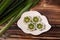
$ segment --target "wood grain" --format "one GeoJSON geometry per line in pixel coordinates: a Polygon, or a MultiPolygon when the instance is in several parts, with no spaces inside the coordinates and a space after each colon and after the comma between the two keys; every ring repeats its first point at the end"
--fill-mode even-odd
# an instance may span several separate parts
{"type": "MultiPolygon", "coordinates": [[[[29,39],[38,39],[36,38],[41,39],[60,39],[60,6],[58,6],[54,4],[51,5],[50,3],[52,2],[45,0],[43,0],[36,5],[36,6],[31,9],[31,10],[35,10],[40,12],[41,14],[46,16],[48,20],[52,27],[49,31],[37,36],[36,36],[29,34],[25,34],[22,30],[17,27],[16,23],[9,28],[5,33],[5,35],[4,33],[5,37],[2,38],[16,38],[29,39]],[[7,35],[8,36],[6,36],[6,35],[7,35]]],[[[1,26],[0,29],[2,28],[1,26]]]]}

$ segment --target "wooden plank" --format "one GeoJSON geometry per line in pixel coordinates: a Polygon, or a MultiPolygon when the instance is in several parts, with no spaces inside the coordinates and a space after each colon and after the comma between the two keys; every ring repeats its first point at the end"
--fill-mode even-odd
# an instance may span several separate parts
{"type": "Polygon", "coordinates": [[[10,28],[5,32],[5,36],[8,35],[7,39],[8,37],[11,38],[18,38],[29,39],[33,39],[37,38],[44,39],[60,39],[60,25],[52,25],[52,27],[49,31],[37,36],[32,35],[30,34],[26,34],[20,29],[16,26],[16,27],[13,26],[10,28]],[[14,29],[11,29],[12,28],[14,29]]]}
{"type": "Polygon", "coordinates": [[[27,39],[15,38],[7,38],[3,39],[5,38],[0,38],[0,40],[40,40],[38,39],[27,39]]]}
{"type": "Polygon", "coordinates": [[[40,7],[42,6],[37,5],[37,6],[31,9],[31,10],[35,10],[40,12],[41,14],[46,16],[49,21],[50,24],[60,24],[60,7],[52,5],[49,5],[45,4],[47,5],[40,7]],[[37,9],[37,7],[38,7],[38,8],[37,9]]]}

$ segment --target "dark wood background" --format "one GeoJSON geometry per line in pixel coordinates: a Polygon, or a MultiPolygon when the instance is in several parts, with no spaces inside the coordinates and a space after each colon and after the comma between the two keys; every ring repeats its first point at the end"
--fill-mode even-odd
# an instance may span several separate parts
{"type": "MultiPolygon", "coordinates": [[[[6,40],[11,39],[34,39],[35,40],[36,39],[37,40],[37,38],[40,39],[60,39],[60,0],[41,0],[35,7],[31,8],[31,10],[35,10],[40,12],[41,14],[46,16],[48,20],[52,27],[49,31],[37,36],[29,35],[31,34],[26,34],[21,30],[17,27],[16,23],[11,26],[0,39],[2,40],[4,37],[6,40]]],[[[0,26],[0,30],[2,27],[4,26],[0,26]]]]}

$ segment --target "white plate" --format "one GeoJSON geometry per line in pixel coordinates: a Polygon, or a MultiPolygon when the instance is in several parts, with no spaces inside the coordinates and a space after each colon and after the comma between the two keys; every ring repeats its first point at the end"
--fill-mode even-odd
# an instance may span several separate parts
{"type": "Polygon", "coordinates": [[[39,12],[35,11],[26,11],[28,12],[24,12],[21,17],[18,21],[17,24],[20,29],[25,33],[35,35],[40,35],[40,34],[48,31],[49,29],[50,31],[51,26],[48,22],[47,18],[43,15],[42,16],[39,12]],[[45,25],[45,29],[41,30],[43,31],[38,30],[32,31],[27,30],[28,27],[26,26],[29,25],[23,22],[24,17],[26,17],[27,16],[31,16],[32,17],[36,16],[40,16],[41,20],[42,19],[41,23],[42,21],[45,25]]]}

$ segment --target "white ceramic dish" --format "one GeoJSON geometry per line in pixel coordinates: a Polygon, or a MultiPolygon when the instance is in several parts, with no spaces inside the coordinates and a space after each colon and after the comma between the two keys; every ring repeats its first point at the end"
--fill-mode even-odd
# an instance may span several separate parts
{"type": "Polygon", "coordinates": [[[21,17],[18,21],[17,24],[20,29],[25,33],[35,35],[40,35],[40,34],[48,31],[49,29],[50,31],[51,26],[48,22],[47,18],[43,15],[42,16],[39,12],[35,11],[26,11],[28,12],[24,12],[21,17]],[[32,31],[27,30],[28,27],[26,26],[29,25],[23,22],[24,17],[26,17],[27,16],[31,16],[32,18],[31,19],[35,16],[41,16],[39,17],[43,20],[40,22],[44,23],[45,27],[42,31],[38,30],[32,31]]]}

